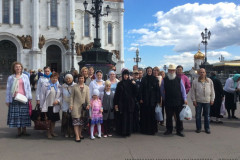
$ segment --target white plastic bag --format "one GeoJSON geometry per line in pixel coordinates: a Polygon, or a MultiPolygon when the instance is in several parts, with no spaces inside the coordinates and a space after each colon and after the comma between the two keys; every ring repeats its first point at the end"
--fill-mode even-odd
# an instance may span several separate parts
{"type": "Polygon", "coordinates": [[[157,121],[163,121],[162,109],[158,103],[157,106],[155,108],[155,117],[157,121]]]}
{"type": "Polygon", "coordinates": [[[225,101],[225,98],[224,98],[221,105],[220,114],[221,115],[223,116],[226,115],[225,101]]]}
{"type": "Polygon", "coordinates": [[[180,113],[179,116],[180,116],[180,120],[191,120],[192,118],[192,113],[190,107],[187,105],[186,104],[180,113]]]}

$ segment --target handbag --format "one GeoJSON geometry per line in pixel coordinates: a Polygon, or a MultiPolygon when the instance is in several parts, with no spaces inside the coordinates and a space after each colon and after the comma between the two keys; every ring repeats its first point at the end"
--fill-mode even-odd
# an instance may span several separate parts
{"type": "Polygon", "coordinates": [[[42,114],[40,110],[40,105],[38,104],[34,107],[36,108],[31,111],[32,113],[30,117],[32,121],[36,121],[38,118],[40,114],[40,118],[41,118],[41,114],[42,114]]]}
{"type": "Polygon", "coordinates": [[[28,102],[29,108],[29,114],[31,117],[32,113],[32,105],[31,101],[28,102]]]}
{"type": "Polygon", "coordinates": [[[49,130],[50,129],[51,121],[50,119],[49,121],[45,112],[45,116],[44,120],[41,120],[40,116],[38,119],[39,120],[34,121],[34,126],[35,124],[34,129],[37,130],[49,130]]]}
{"type": "Polygon", "coordinates": [[[158,103],[157,106],[155,108],[155,117],[157,121],[163,121],[162,109],[158,103]]]}
{"type": "Polygon", "coordinates": [[[15,100],[26,104],[28,101],[27,97],[19,93],[17,93],[15,97],[15,100]]]}

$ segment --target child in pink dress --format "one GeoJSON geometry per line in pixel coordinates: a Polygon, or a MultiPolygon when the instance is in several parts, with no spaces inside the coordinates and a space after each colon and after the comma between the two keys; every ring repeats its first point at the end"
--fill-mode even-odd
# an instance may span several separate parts
{"type": "Polygon", "coordinates": [[[98,89],[94,89],[92,99],[90,102],[90,107],[89,112],[90,110],[91,125],[90,129],[91,137],[92,140],[95,139],[94,134],[93,136],[94,127],[97,123],[98,132],[98,134],[97,138],[101,138],[101,125],[103,122],[103,118],[102,114],[103,110],[102,107],[102,103],[100,99],[99,98],[99,93],[98,89]]]}

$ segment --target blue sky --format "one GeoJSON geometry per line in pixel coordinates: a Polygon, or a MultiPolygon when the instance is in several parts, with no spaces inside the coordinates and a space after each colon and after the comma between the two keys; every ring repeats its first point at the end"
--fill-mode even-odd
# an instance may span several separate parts
{"type": "MultiPolygon", "coordinates": [[[[135,51],[137,46],[139,47],[141,60],[140,67],[155,66],[161,67],[165,64],[167,65],[171,63],[183,65],[185,70],[189,70],[193,65],[193,55],[198,51],[198,47],[201,42],[201,33],[207,27],[212,32],[208,47],[208,59],[211,64],[219,61],[218,59],[222,54],[226,60],[240,59],[240,1],[235,0],[231,1],[207,0],[203,1],[185,0],[125,0],[124,31],[125,67],[131,69],[134,64],[135,51]]],[[[204,54],[204,47],[201,43],[200,48],[204,54]]]]}

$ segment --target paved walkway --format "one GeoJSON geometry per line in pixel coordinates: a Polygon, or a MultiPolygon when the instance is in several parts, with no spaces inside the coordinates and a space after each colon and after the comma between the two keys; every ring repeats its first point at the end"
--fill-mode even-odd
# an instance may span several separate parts
{"type": "MultiPolygon", "coordinates": [[[[138,134],[134,134],[130,137],[125,138],[114,136],[110,138],[104,138],[93,140],[86,138],[80,143],[76,143],[70,138],[59,137],[49,140],[46,137],[46,133],[42,131],[36,131],[31,128],[28,130],[31,135],[32,136],[18,139],[15,139],[16,129],[11,129],[6,126],[7,112],[7,108],[5,104],[5,91],[0,89],[0,160],[79,160],[115,160],[138,159],[144,160],[153,159],[151,160],[160,159],[236,159],[240,159],[240,120],[230,120],[223,118],[224,124],[221,125],[217,124],[211,124],[211,134],[207,135],[204,131],[199,134],[195,133],[195,120],[184,122],[184,129],[186,137],[182,138],[175,135],[169,136],[164,136],[165,127],[159,127],[159,132],[154,136],[149,136],[138,134]]],[[[57,132],[60,133],[60,121],[57,125],[57,132]]],[[[240,117],[240,110],[236,111],[238,117],[240,117]]],[[[191,108],[193,108],[190,101],[189,100],[191,108]]]]}

